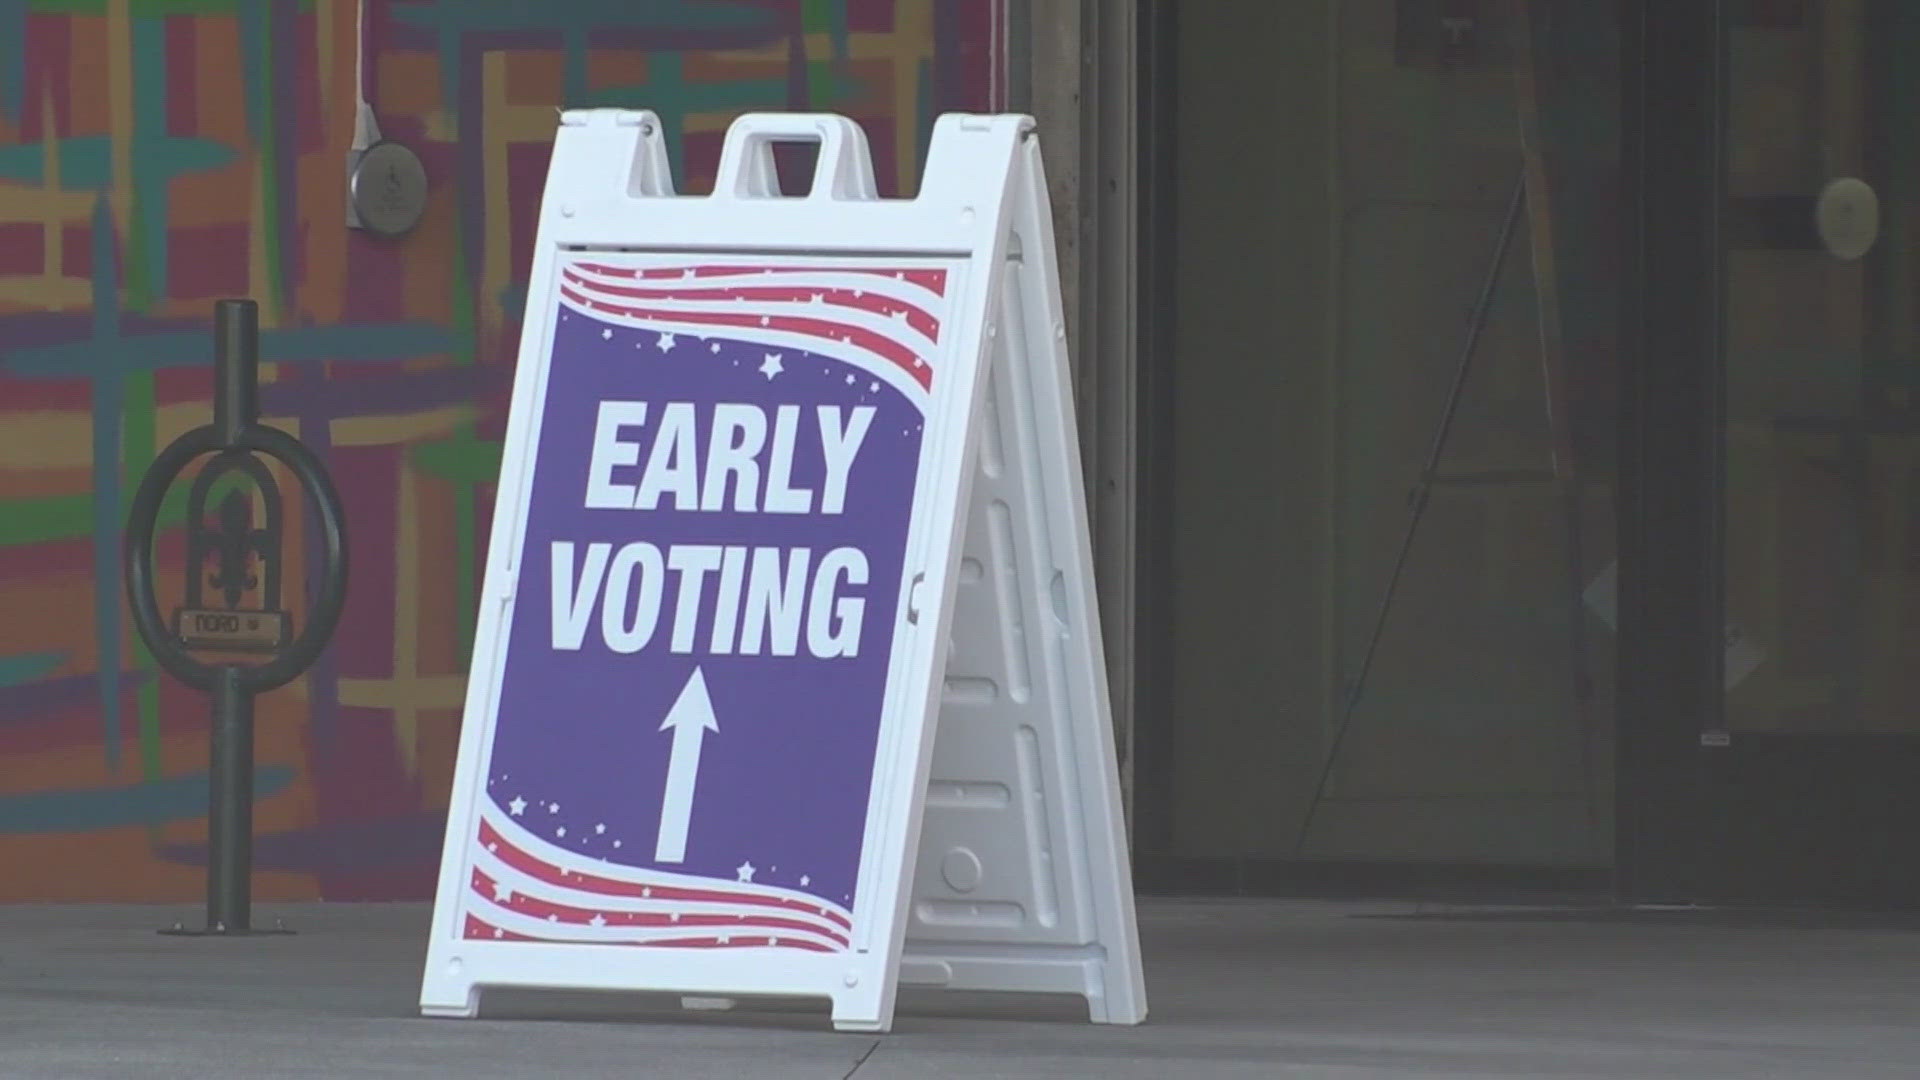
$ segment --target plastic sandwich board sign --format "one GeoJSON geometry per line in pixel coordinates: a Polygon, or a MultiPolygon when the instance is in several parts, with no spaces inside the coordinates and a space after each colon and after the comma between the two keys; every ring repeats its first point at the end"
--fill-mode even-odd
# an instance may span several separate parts
{"type": "Polygon", "coordinates": [[[827,999],[841,1029],[887,1030],[899,984],[1085,995],[1095,1021],[1139,1023],[1145,1004],[1093,584],[1049,208],[1032,121],[1022,116],[947,115],[938,120],[918,197],[878,199],[862,129],[833,115],[749,114],[730,127],[712,195],[676,196],[657,119],[644,111],[588,110],[562,114],[543,199],[421,999],[427,1015],[474,1016],[485,988],[513,986],[827,999]],[[804,195],[781,194],[771,148],[786,141],[818,144],[814,182],[804,195]]]}

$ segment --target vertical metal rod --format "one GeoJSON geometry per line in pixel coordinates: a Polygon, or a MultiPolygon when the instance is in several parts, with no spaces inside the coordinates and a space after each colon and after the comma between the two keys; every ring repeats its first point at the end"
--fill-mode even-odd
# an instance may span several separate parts
{"type": "Polygon", "coordinates": [[[224,443],[231,448],[258,419],[258,370],[259,358],[258,309],[255,301],[243,300],[217,300],[215,307],[215,376],[214,425],[224,443]]]}
{"type": "Polygon", "coordinates": [[[242,932],[250,930],[250,894],[253,782],[253,695],[242,683],[243,668],[228,664],[219,669],[212,694],[213,713],[211,738],[207,916],[208,930],[215,933],[242,932]]]}

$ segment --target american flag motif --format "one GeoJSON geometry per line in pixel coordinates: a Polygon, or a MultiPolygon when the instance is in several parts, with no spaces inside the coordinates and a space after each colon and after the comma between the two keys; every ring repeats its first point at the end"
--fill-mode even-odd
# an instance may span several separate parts
{"type": "MultiPolygon", "coordinates": [[[[668,767],[652,690],[687,685],[686,659],[658,651],[618,657],[601,648],[557,651],[541,623],[552,603],[537,599],[516,616],[494,749],[516,778],[480,799],[463,886],[460,932],[468,939],[691,949],[775,949],[833,954],[850,950],[863,812],[887,662],[883,646],[833,662],[832,690],[821,680],[828,667],[791,670],[804,659],[705,655],[707,679],[748,714],[725,716],[700,762],[693,843],[661,862],[657,778],[668,767]],[[819,728],[782,751],[797,734],[776,688],[771,698],[751,685],[794,678],[817,703],[847,693],[811,711],[819,728]],[[619,745],[622,770],[575,756],[586,745],[619,745]],[[553,695],[532,687],[565,682],[574,705],[565,716],[549,716],[553,695]],[[760,824],[775,805],[789,806],[788,822],[760,824]]],[[[621,542],[640,534],[663,545],[689,528],[676,508],[651,519],[608,517],[581,508],[577,476],[589,450],[577,434],[608,395],[659,393],[722,398],[763,408],[862,406],[878,417],[855,500],[864,499],[859,513],[733,520],[730,511],[701,515],[698,543],[742,529],[764,544],[781,529],[821,542],[861,545],[879,578],[898,580],[921,432],[954,283],[951,266],[890,260],[758,261],[691,258],[664,263],[582,254],[562,262],[546,415],[569,418],[543,435],[528,533],[621,542]]],[[[524,595],[545,595],[538,577],[524,595]]]]}
{"type": "Polygon", "coordinates": [[[950,283],[947,269],[784,265],[708,265],[626,267],[581,260],[563,267],[560,289],[563,302],[595,317],[703,340],[710,335],[745,338],[774,347],[803,349],[873,369],[915,401],[923,402],[932,384],[932,371],[925,359],[937,347],[941,326],[937,315],[950,283]]]}
{"type": "Polygon", "coordinates": [[[851,911],[804,892],[743,882],[735,883],[628,866],[586,856],[551,844],[512,822],[490,799],[483,799],[471,865],[464,934],[469,940],[560,941],[590,944],[705,949],[773,947],[827,953],[847,951],[852,922],[851,911]]]}

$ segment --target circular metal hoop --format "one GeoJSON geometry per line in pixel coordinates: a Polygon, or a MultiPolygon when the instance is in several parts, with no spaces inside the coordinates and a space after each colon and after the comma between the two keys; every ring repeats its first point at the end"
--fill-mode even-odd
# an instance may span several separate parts
{"type": "Polygon", "coordinates": [[[206,425],[183,434],[158,455],[137,489],[131,508],[123,549],[124,581],[135,626],[145,644],[163,668],[181,682],[197,690],[212,691],[223,667],[236,669],[241,688],[252,694],[286,685],[310,667],[327,645],[343,609],[348,575],[348,555],[339,496],[319,459],[297,439],[277,429],[256,424],[240,432],[235,440],[225,440],[214,425],[206,425]],[[156,602],[153,585],[152,552],[160,509],[167,491],[191,462],[202,455],[238,451],[262,453],[281,462],[294,474],[319,522],[324,557],[311,613],[289,647],[261,665],[209,665],[193,657],[167,629],[156,602]]]}

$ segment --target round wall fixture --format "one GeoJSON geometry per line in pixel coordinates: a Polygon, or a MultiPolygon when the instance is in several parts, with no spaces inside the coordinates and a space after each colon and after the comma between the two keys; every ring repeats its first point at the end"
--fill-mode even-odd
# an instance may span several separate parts
{"type": "Polygon", "coordinates": [[[397,237],[409,232],[417,225],[425,209],[427,193],[426,175],[420,159],[411,149],[400,143],[382,140],[368,147],[354,162],[349,178],[349,196],[356,225],[382,237],[397,237]]]}
{"type": "Polygon", "coordinates": [[[1816,224],[1823,243],[1831,254],[1843,260],[1856,260],[1867,254],[1876,242],[1880,225],[1879,203],[1875,190],[1862,180],[1848,177],[1833,180],[1823,189],[1816,202],[1816,224]]]}

